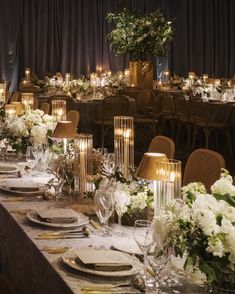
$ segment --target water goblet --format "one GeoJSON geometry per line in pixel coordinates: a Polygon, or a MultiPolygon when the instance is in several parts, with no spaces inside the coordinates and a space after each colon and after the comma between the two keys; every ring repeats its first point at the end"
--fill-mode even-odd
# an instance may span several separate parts
{"type": "Polygon", "coordinates": [[[113,202],[112,195],[109,191],[111,189],[107,189],[106,191],[103,189],[96,191],[96,193],[94,199],[94,209],[99,219],[102,226],[102,228],[100,234],[100,235],[104,237],[108,236],[112,236],[111,235],[108,230],[108,220],[111,216],[114,210],[114,206],[113,202]]]}
{"type": "Polygon", "coordinates": [[[35,156],[34,155],[33,150],[33,146],[27,146],[26,152],[25,155],[26,160],[27,164],[28,167],[32,170],[33,170],[36,164],[35,156]]]}
{"type": "Polygon", "coordinates": [[[144,258],[144,275],[143,277],[145,282],[145,286],[147,287],[151,287],[155,286],[155,278],[154,280],[148,278],[148,264],[149,266],[148,257],[148,253],[153,245],[154,244],[153,235],[152,224],[150,221],[146,220],[136,220],[134,226],[134,230],[133,235],[136,242],[143,254],[144,258]]]}

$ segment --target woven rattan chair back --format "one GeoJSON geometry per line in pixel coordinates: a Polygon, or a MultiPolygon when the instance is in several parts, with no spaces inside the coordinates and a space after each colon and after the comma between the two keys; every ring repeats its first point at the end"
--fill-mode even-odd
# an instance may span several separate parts
{"type": "Polygon", "coordinates": [[[67,115],[67,119],[68,121],[72,121],[72,122],[74,126],[74,128],[76,131],[79,126],[80,118],[80,113],[78,111],[74,110],[69,110],[71,111],[68,111],[67,115]]]}
{"type": "Polygon", "coordinates": [[[204,184],[208,192],[210,191],[210,188],[213,183],[220,178],[221,168],[225,168],[225,161],[222,155],[214,151],[206,149],[197,149],[190,155],[187,161],[184,173],[183,181],[183,185],[186,185],[192,182],[200,182],[204,184]]]}
{"type": "Polygon", "coordinates": [[[147,113],[147,109],[150,99],[152,95],[151,91],[150,90],[142,89],[138,94],[136,98],[136,108],[138,113],[146,115],[147,113]]]}
{"type": "Polygon", "coordinates": [[[40,111],[41,109],[44,113],[45,114],[49,114],[50,108],[50,104],[47,102],[43,102],[40,107],[40,111]]]}
{"type": "Polygon", "coordinates": [[[160,135],[153,138],[149,146],[148,152],[164,153],[169,159],[173,159],[175,154],[175,146],[174,142],[171,138],[164,136],[163,136],[160,135]]]}
{"type": "Polygon", "coordinates": [[[110,120],[114,118],[114,116],[124,115],[125,116],[129,115],[130,111],[130,103],[128,97],[124,96],[109,96],[105,98],[104,98],[102,102],[102,119],[103,121],[108,120],[110,120]]]}

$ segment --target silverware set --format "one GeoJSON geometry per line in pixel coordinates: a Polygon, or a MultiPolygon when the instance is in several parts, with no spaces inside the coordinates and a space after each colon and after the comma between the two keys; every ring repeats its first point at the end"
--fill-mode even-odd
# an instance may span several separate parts
{"type": "Polygon", "coordinates": [[[88,238],[90,235],[90,229],[86,226],[82,227],[77,230],[57,231],[55,232],[53,231],[49,232],[45,232],[39,233],[35,239],[41,240],[54,239],[64,239],[83,238],[88,238]]]}

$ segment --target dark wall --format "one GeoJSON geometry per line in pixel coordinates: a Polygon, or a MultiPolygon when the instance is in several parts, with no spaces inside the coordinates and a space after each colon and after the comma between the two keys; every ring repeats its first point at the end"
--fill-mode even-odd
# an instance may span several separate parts
{"type": "Polygon", "coordinates": [[[110,52],[105,36],[111,30],[111,24],[107,24],[105,18],[107,13],[118,9],[125,4],[132,9],[150,12],[160,7],[167,19],[174,17],[175,35],[169,54],[169,66],[171,71],[180,75],[186,75],[190,71],[194,71],[198,74],[207,73],[212,76],[225,77],[231,77],[235,72],[235,17],[231,17],[235,10],[235,0],[131,0],[127,1],[121,0],[0,0],[0,75],[6,80],[11,80],[15,89],[23,74],[25,67],[29,67],[41,77],[48,72],[72,72],[78,75],[88,75],[98,66],[115,71],[125,68],[129,57],[116,56],[110,52]]]}

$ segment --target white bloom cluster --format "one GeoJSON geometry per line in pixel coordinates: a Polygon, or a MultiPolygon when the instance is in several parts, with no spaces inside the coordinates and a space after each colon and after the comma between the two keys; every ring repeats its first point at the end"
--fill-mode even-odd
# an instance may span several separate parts
{"type": "MultiPolygon", "coordinates": [[[[212,194],[206,194],[205,187],[199,183],[192,183],[182,188],[183,200],[174,200],[160,211],[160,215],[156,217],[153,224],[156,240],[162,242],[162,245],[170,244],[174,247],[177,244],[177,250],[182,250],[181,254],[185,253],[190,255],[190,249],[194,246],[194,251],[195,264],[186,264],[186,271],[191,280],[203,283],[207,280],[207,276],[203,273],[201,267],[199,270],[200,259],[209,256],[209,258],[227,258],[227,268],[235,268],[235,208],[233,204],[235,195],[235,187],[232,183],[232,177],[226,173],[222,173],[221,178],[213,184],[211,188],[212,194]],[[198,256],[195,256],[195,251],[202,247],[202,245],[207,254],[201,254],[198,250],[198,256]],[[194,240],[192,236],[196,236],[194,240]]],[[[220,263],[224,265],[224,261],[220,263]]]]}
{"type": "Polygon", "coordinates": [[[31,111],[27,111],[24,115],[20,116],[15,116],[11,118],[7,118],[3,128],[3,132],[8,136],[15,139],[24,137],[30,139],[33,144],[47,144],[47,134],[48,130],[53,130],[54,128],[53,120],[51,116],[44,114],[44,112],[38,109],[31,111]]]}
{"type": "Polygon", "coordinates": [[[106,189],[104,190],[111,189],[112,191],[113,199],[115,207],[115,209],[118,215],[122,215],[127,212],[129,207],[132,210],[138,209],[142,210],[147,207],[148,197],[148,187],[144,187],[141,185],[136,181],[132,181],[131,183],[125,182],[121,182],[112,178],[110,181],[107,177],[104,177],[100,183],[98,188],[99,190],[106,189]]]}

